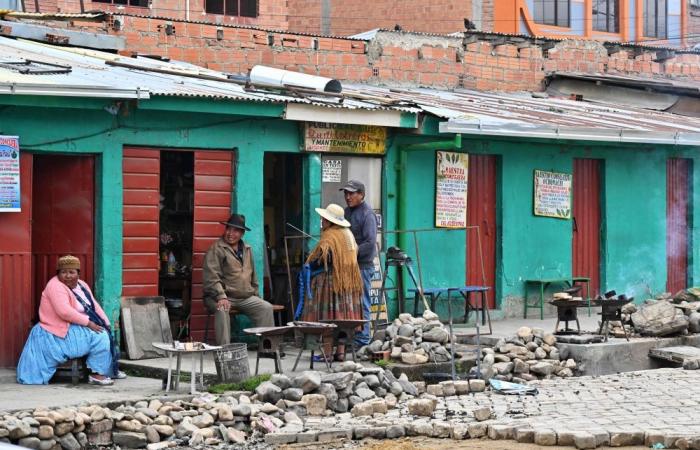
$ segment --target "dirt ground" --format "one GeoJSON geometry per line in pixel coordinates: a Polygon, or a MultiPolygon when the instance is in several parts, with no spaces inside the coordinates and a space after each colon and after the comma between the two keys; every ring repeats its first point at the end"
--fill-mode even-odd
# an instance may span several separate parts
{"type": "MultiPolygon", "coordinates": [[[[473,439],[460,441],[447,439],[440,439],[421,437],[408,438],[392,440],[378,440],[368,439],[360,441],[340,441],[324,443],[300,444],[281,446],[279,450],[297,450],[303,448],[318,450],[353,449],[364,450],[436,450],[440,449],[461,450],[538,450],[542,449],[551,450],[571,450],[575,447],[557,446],[551,446],[545,447],[532,444],[523,444],[513,441],[503,440],[473,439]]],[[[616,450],[648,450],[648,447],[636,446],[634,447],[615,447],[616,450]]],[[[600,447],[600,449],[608,449],[611,447],[600,447]]]]}

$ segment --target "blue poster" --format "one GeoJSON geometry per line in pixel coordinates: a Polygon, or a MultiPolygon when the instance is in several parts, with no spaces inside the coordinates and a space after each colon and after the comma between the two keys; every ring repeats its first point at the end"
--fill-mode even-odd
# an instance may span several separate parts
{"type": "Polygon", "coordinates": [[[20,173],[19,140],[18,136],[0,136],[0,212],[18,212],[21,210],[20,205],[20,173]]]}

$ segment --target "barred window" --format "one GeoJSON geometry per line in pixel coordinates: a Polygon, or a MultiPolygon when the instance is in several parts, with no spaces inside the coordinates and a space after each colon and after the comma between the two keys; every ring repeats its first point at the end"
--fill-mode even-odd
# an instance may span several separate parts
{"type": "Polygon", "coordinates": [[[667,0],[644,0],[643,16],[644,20],[644,36],[646,37],[667,38],[667,0]]]}
{"type": "Polygon", "coordinates": [[[102,3],[118,5],[134,6],[141,7],[149,7],[149,0],[91,0],[95,3],[102,3]]]}
{"type": "Polygon", "coordinates": [[[250,17],[258,17],[258,4],[257,0],[205,0],[205,12],[212,14],[221,14],[233,16],[250,17]]]}
{"type": "Polygon", "coordinates": [[[592,13],[593,23],[593,30],[614,33],[619,33],[619,0],[593,0],[593,9],[592,13]]]}
{"type": "Polygon", "coordinates": [[[569,14],[570,8],[570,0],[534,0],[534,19],[536,23],[565,27],[570,27],[570,22],[569,14]]]}

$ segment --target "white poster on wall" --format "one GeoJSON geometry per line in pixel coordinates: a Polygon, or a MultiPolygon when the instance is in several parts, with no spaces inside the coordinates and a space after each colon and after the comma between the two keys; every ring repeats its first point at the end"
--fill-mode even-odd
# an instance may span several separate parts
{"type": "Polygon", "coordinates": [[[435,226],[441,228],[463,228],[467,226],[468,158],[468,154],[442,151],[437,151],[436,158],[435,216],[435,226]]]}
{"type": "Polygon", "coordinates": [[[324,159],[322,167],[322,182],[340,183],[342,179],[341,177],[342,171],[342,160],[338,159],[324,159]]]}
{"type": "Polygon", "coordinates": [[[19,140],[18,136],[0,136],[0,212],[17,212],[21,211],[20,198],[20,173],[19,140]]]}

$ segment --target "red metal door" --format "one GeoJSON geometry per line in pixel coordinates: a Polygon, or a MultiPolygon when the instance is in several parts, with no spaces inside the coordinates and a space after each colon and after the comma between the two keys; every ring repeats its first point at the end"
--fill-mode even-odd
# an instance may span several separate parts
{"type": "Polygon", "coordinates": [[[32,230],[33,282],[33,297],[35,318],[38,318],[38,308],[41,295],[46,283],[55,273],[56,262],[61,255],[72,254],[81,260],[81,278],[93,287],[94,225],[94,157],[90,155],[80,156],[56,155],[34,155],[32,203],[32,218],[35,225],[32,230]]]}
{"type": "Polygon", "coordinates": [[[489,286],[490,290],[488,294],[488,308],[495,308],[495,279],[497,235],[496,213],[497,203],[497,177],[498,157],[493,155],[477,155],[469,154],[468,184],[469,183],[467,204],[468,225],[473,226],[478,226],[478,229],[468,229],[467,238],[467,266],[466,281],[468,285],[489,286]],[[481,245],[479,249],[479,240],[481,245]]]}
{"type": "Polygon", "coordinates": [[[158,296],[159,270],[160,263],[159,254],[160,150],[147,149],[125,148],[123,154],[123,281],[122,296],[158,296]]]}
{"type": "MultiPolygon", "coordinates": [[[[194,161],[195,168],[194,197],[194,227],[192,285],[192,295],[190,329],[192,340],[203,341],[207,315],[202,299],[202,267],[204,255],[213,242],[222,235],[224,228],[219,222],[227,220],[230,215],[233,183],[233,152],[215,151],[196,151],[194,161]]],[[[209,324],[210,335],[213,335],[213,316],[209,324]]]]}
{"type": "Polygon", "coordinates": [[[667,235],[666,243],[667,249],[667,291],[675,293],[688,287],[688,214],[689,188],[691,163],[689,159],[672,158],[667,161],[667,209],[666,213],[667,235]]]}
{"type": "Polygon", "coordinates": [[[20,168],[21,212],[4,212],[0,214],[0,367],[11,367],[15,366],[32,325],[33,309],[31,271],[32,171],[32,154],[20,152],[20,168]]]}
{"type": "Polygon", "coordinates": [[[590,278],[590,292],[585,294],[594,295],[600,291],[600,265],[601,193],[600,160],[594,159],[574,159],[573,174],[573,208],[572,225],[573,229],[572,246],[572,275],[590,278]]]}

